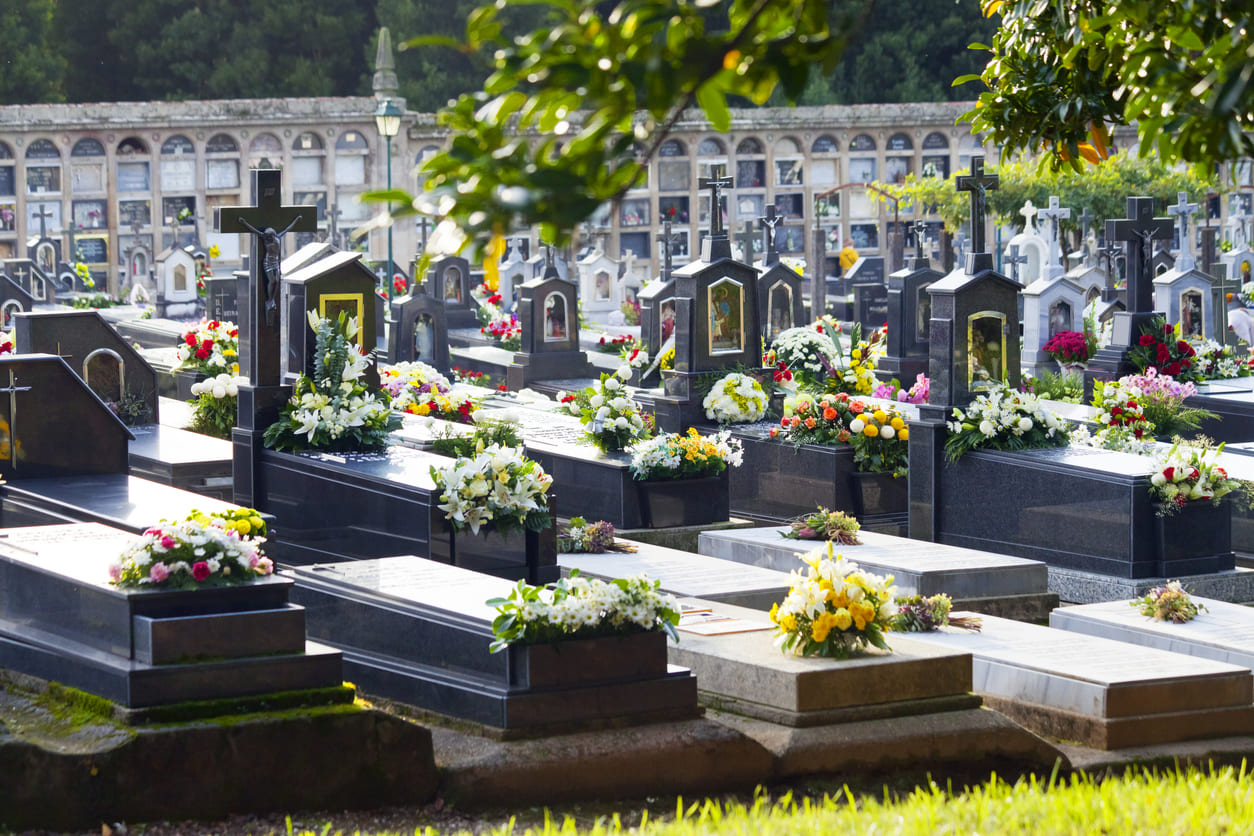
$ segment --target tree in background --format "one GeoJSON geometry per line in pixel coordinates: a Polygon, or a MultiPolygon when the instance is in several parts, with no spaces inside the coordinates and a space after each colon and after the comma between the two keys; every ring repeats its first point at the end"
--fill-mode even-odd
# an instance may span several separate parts
{"type": "Polygon", "coordinates": [[[1001,14],[1000,27],[987,50],[991,55],[981,75],[961,77],[955,83],[978,80],[988,87],[967,116],[974,131],[985,132],[1005,153],[1043,151],[1055,170],[1068,163],[1078,171],[1083,161],[1096,162],[1106,157],[1110,125],[1136,124],[1143,158],[1154,148],[1165,163],[1188,162],[1207,173],[1217,163],[1254,154],[1254,84],[1254,4],[1244,0],[1012,0],[983,0],[985,15],[1001,14]]]}
{"type": "Polygon", "coordinates": [[[24,0],[20,2],[7,2],[0,6],[0,104],[18,104],[30,102],[50,102],[61,101],[63,97],[60,82],[65,60],[55,47],[53,23],[54,0],[24,0]]]}

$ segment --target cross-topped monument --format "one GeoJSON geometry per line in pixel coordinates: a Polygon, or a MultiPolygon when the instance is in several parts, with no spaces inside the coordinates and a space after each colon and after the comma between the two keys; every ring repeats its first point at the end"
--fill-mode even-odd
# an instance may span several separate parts
{"type": "Polygon", "coordinates": [[[1051,195],[1048,200],[1048,206],[1038,212],[1038,216],[1049,221],[1049,262],[1042,274],[1043,278],[1050,279],[1064,274],[1065,270],[1061,263],[1060,236],[1060,220],[1069,219],[1071,214],[1071,208],[1060,207],[1059,196],[1051,195]]]}
{"type": "Polygon", "coordinates": [[[672,224],[668,217],[663,224],[663,231],[655,237],[662,246],[663,268],[660,276],[665,283],[671,280],[673,265],[672,259],[674,243],[679,240],[679,235],[672,232],[672,224]]]}
{"type": "Polygon", "coordinates": [[[777,227],[783,222],[784,218],[778,215],[774,204],[766,207],[766,213],[764,217],[759,218],[759,225],[764,231],[764,244],[765,248],[764,265],[771,266],[778,261],[778,254],[775,240],[777,227]]]}
{"type": "Polygon", "coordinates": [[[1093,254],[1093,247],[1089,238],[1089,231],[1092,224],[1096,218],[1090,211],[1088,207],[1085,207],[1077,218],[1077,222],[1079,226],[1080,244],[1082,252],[1082,259],[1085,266],[1091,266],[1091,261],[1093,254]]]}
{"type": "MultiPolygon", "coordinates": [[[[960,230],[952,238],[953,246],[956,252],[956,265],[965,265],[965,255],[967,251],[966,245],[970,242],[965,233],[960,230]]],[[[972,252],[979,251],[973,248],[972,252]]]]}
{"type": "Polygon", "coordinates": [[[1189,230],[1189,218],[1200,208],[1199,204],[1189,203],[1187,192],[1178,192],[1178,199],[1176,204],[1168,207],[1168,214],[1176,217],[1177,233],[1180,243],[1179,254],[1175,262],[1175,268],[1182,273],[1195,268],[1196,262],[1191,252],[1189,230]]]}
{"type": "Polygon", "coordinates": [[[16,471],[18,464],[18,457],[17,450],[19,438],[16,425],[17,402],[16,397],[18,393],[31,391],[32,386],[18,387],[14,370],[11,367],[8,371],[9,382],[7,388],[0,388],[0,393],[8,394],[9,398],[8,442],[10,463],[11,468],[16,471]]]}
{"type": "Polygon", "coordinates": [[[1153,311],[1153,289],[1150,263],[1153,256],[1153,241],[1170,239],[1175,228],[1171,218],[1153,218],[1153,197],[1138,196],[1127,198],[1128,219],[1106,220],[1106,238],[1110,241],[1127,241],[1127,310],[1133,314],[1153,311]]]}
{"type": "Polygon", "coordinates": [[[40,228],[40,239],[47,239],[46,223],[53,215],[52,211],[42,204],[39,204],[39,209],[32,214],[39,218],[40,228]]]}
{"type": "Polygon", "coordinates": [[[752,221],[746,221],[742,227],[741,233],[737,237],[739,241],[742,252],[742,258],[746,264],[754,264],[755,260],[755,252],[754,245],[757,237],[753,225],[752,221]]]}
{"type": "Polygon", "coordinates": [[[1008,253],[1005,257],[1004,262],[1009,265],[1010,271],[1010,278],[1017,283],[1021,283],[1019,277],[1019,265],[1027,263],[1028,259],[1026,254],[1020,254],[1020,247],[1017,243],[1008,247],[1008,253]]]}
{"type": "Polygon", "coordinates": [[[246,370],[252,386],[272,386],[280,383],[280,337],[278,308],[281,280],[279,268],[282,255],[282,236],[291,231],[317,231],[317,210],[315,206],[283,206],[281,172],[273,169],[252,170],[252,189],[255,206],[217,207],[214,211],[214,227],[218,233],[253,234],[254,245],[249,259],[250,271],[246,322],[249,344],[241,346],[241,368],[246,370]]]}
{"type": "Polygon", "coordinates": [[[1038,211],[1032,201],[1029,198],[1019,212],[1024,219],[1024,227],[1023,232],[1026,234],[1034,234],[1036,231],[1034,221],[1038,211]]]}
{"type": "Polygon", "coordinates": [[[915,258],[920,261],[926,259],[924,248],[924,238],[927,228],[927,224],[921,219],[914,221],[913,228],[915,235],[915,258]]]}
{"type": "Polygon", "coordinates": [[[956,177],[956,190],[971,192],[971,252],[976,253],[988,252],[985,245],[985,214],[987,207],[987,192],[998,188],[999,180],[997,175],[984,173],[984,160],[982,156],[974,156],[971,160],[971,174],[956,177]]]}
{"type": "Polygon", "coordinates": [[[1236,208],[1230,212],[1230,218],[1236,223],[1241,235],[1241,241],[1239,245],[1248,248],[1251,242],[1247,224],[1254,216],[1244,200],[1237,199],[1236,208]]]}
{"type": "Polygon", "coordinates": [[[734,182],[732,178],[725,175],[724,166],[715,166],[712,170],[713,177],[699,179],[698,188],[710,190],[710,228],[707,247],[703,242],[701,256],[703,260],[711,263],[731,256],[731,245],[722,221],[722,192],[724,188],[731,188],[734,182]]]}

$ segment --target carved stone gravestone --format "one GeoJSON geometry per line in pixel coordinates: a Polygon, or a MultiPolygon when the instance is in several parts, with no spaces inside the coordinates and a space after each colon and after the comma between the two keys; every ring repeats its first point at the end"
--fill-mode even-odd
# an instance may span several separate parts
{"type": "Polygon", "coordinates": [[[419,285],[411,295],[393,301],[388,332],[389,345],[388,356],[391,363],[420,361],[428,364],[446,374],[450,371],[449,346],[443,301],[425,293],[425,285],[419,285]]]}
{"type": "Polygon", "coordinates": [[[850,284],[853,301],[853,321],[860,323],[865,332],[881,327],[888,319],[888,304],[887,287],[885,283],[885,260],[878,256],[863,256],[858,259],[847,273],[846,278],[850,284]]]}
{"type": "Polygon", "coordinates": [[[1055,361],[1044,351],[1045,344],[1060,331],[1083,332],[1083,316],[1086,300],[1084,290],[1074,282],[1064,276],[1059,275],[1052,278],[1041,277],[1022,291],[1024,309],[1023,320],[1024,326],[1021,365],[1024,372],[1037,376],[1046,371],[1056,371],[1055,361]]]}
{"type": "Polygon", "coordinates": [[[14,315],[15,350],[22,354],[46,354],[60,356],[102,401],[115,407],[133,409],[140,419],[131,423],[159,423],[159,398],[157,374],[140,353],[94,310],[77,311],[40,311],[14,315]]]}
{"type": "Polygon", "coordinates": [[[204,279],[205,289],[206,317],[210,319],[224,320],[234,322],[239,319],[239,310],[236,280],[235,276],[209,276],[204,279]]]}
{"type": "Polygon", "coordinates": [[[590,377],[591,367],[584,352],[579,348],[579,317],[575,286],[557,276],[554,269],[548,278],[529,281],[520,288],[519,315],[521,348],[506,371],[509,389],[521,389],[538,380],[590,377]]]}
{"type": "MultiPolygon", "coordinates": [[[[292,384],[300,373],[312,374],[316,336],[308,320],[308,311],[315,311],[323,318],[334,320],[343,312],[358,321],[357,342],[368,354],[377,346],[378,320],[374,275],[361,261],[361,253],[338,251],[311,263],[283,277],[283,297],[282,342],[285,347],[283,362],[283,383],[292,384]]],[[[377,368],[372,364],[365,372],[367,386],[378,387],[377,368]]]]}
{"type": "Polygon", "coordinates": [[[471,294],[473,287],[469,262],[461,257],[447,255],[433,259],[427,275],[426,284],[429,294],[443,301],[445,308],[447,326],[450,330],[460,328],[478,328],[477,311],[477,304],[471,294]]]}
{"type": "Polygon", "coordinates": [[[47,274],[33,261],[29,259],[7,259],[4,264],[4,273],[16,281],[33,299],[35,304],[55,303],[55,289],[47,274]]]}

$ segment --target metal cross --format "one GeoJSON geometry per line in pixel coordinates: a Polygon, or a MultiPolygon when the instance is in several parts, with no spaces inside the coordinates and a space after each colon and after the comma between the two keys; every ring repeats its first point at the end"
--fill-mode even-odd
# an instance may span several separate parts
{"type": "Polygon", "coordinates": [[[1128,297],[1128,310],[1133,313],[1153,311],[1151,263],[1153,252],[1153,240],[1170,240],[1174,230],[1174,225],[1170,218],[1153,218],[1153,197],[1127,197],[1128,219],[1106,220],[1106,238],[1110,241],[1123,241],[1140,246],[1129,246],[1127,251],[1128,267],[1127,275],[1128,297]]]}
{"type": "Polygon", "coordinates": [[[46,225],[46,221],[52,217],[52,211],[43,204],[39,204],[39,210],[33,213],[38,218],[40,223],[40,239],[47,239],[46,225]]]}
{"type": "Polygon", "coordinates": [[[1027,263],[1028,259],[1026,254],[1020,254],[1020,249],[1019,245],[1009,245],[1007,254],[1004,259],[1005,263],[1009,265],[1011,273],[1010,278],[1017,283],[1021,283],[1019,279],[1019,265],[1027,263]]]}
{"type": "Polygon", "coordinates": [[[657,241],[662,244],[663,264],[662,281],[671,281],[672,268],[673,244],[679,240],[679,235],[672,232],[672,224],[669,218],[663,221],[663,232],[656,236],[657,241]]]}
{"type": "Polygon", "coordinates": [[[987,207],[987,191],[998,189],[999,179],[997,175],[984,173],[984,160],[982,156],[974,156],[971,160],[971,174],[958,176],[955,181],[957,190],[971,192],[971,210],[972,252],[979,253],[986,252],[985,243],[985,214],[987,207]]]}
{"type": "Polygon", "coordinates": [[[0,393],[9,393],[9,432],[10,462],[13,469],[17,470],[17,447],[18,437],[16,431],[16,414],[17,408],[16,393],[31,391],[31,386],[20,387],[16,385],[16,378],[14,370],[9,368],[9,387],[0,389],[0,393]]]}
{"type": "Polygon", "coordinates": [[[711,208],[710,213],[710,236],[715,237],[726,233],[722,225],[722,190],[733,186],[734,180],[726,175],[724,166],[714,166],[711,170],[713,176],[709,178],[699,178],[698,189],[710,189],[711,208]]]}
{"type": "Polygon", "coordinates": [[[913,228],[915,233],[916,243],[916,259],[922,260],[926,258],[924,251],[924,236],[928,225],[921,219],[914,221],[913,228]]]}
{"type": "Polygon", "coordinates": [[[776,241],[776,229],[785,219],[777,214],[775,205],[771,205],[766,208],[766,216],[759,218],[760,227],[764,229],[764,235],[765,251],[764,264],[770,266],[778,261],[776,241]]]}
{"type": "Polygon", "coordinates": [[[1177,231],[1180,244],[1179,254],[1175,264],[1176,269],[1182,272],[1194,269],[1196,262],[1191,252],[1189,232],[1189,218],[1200,208],[1198,204],[1189,204],[1187,192],[1178,192],[1177,204],[1167,207],[1168,214],[1176,217],[1177,231]]]}
{"type": "Polygon", "coordinates": [[[1085,207],[1077,218],[1078,223],[1082,234],[1086,232],[1096,218],[1090,211],[1088,207],[1085,207]]]}
{"type": "Polygon", "coordinates": [[[1061,267],[1059,242],[1060,232],[1060,220],[1070,218],[1071,209],[1059,207],[1059,197],[1051,195],[1048,200],[1048,207],[1039,211],[1037,216],[1050,221],[1049,254],[1049,263],[1043,273],[1043,278],[1052,278],[1066,272],[1061,267]]]}

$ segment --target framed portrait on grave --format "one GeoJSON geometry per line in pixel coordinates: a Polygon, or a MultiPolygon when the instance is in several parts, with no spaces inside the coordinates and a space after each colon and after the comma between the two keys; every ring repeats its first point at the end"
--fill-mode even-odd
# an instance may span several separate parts
{"type": "Polygon", "coordinates": [[[658,314],[660,341],[664,342],[671,337],[674,331],[676,310],[676,301],[675,297],[669,297],[660,301],[657,309],[658,314]]]}
{"type": "Polygon", "coordinates": [[[711,284],[708,289],[709,307],[709,352],[711,356],[729,353],[738,353],[744,350],[745,342],[743,317],[744,305],[744,288],[742,284],[729,278],[723,278],[711,284]]]}
{"type": "Polygon", "coordinates": [[[986,391],[995,387],[1001,383],[1005,374],[1004,360],[1007,355],[1006,314],[994,311],[981,311],[968,316],[967,340],[968,390],[972,392],[986,391]]]}
{"type": "Polygon", "coordinates": [[[40,269],[47,275],[53,275],[55,272],[56,258],[56,250],[51,243],[45,241],[39,244],[35,250],[34,259],[40,269]]]}
{"type": "Polygon", "coordinates": [[[1072,311],[1070,303],[1064,300],[1057,300],[1049,307],[1048,322],[1048,336],[1051,338],[1061,331],[1071,330],[1072,311]]]}
{"type": "Polygon", "coordinates": [[[17,209],[15,201],[0,201],[0,232],[13,232],[16,228],[17,209]]]}
{"type": "Polygon", "coordinates": [[[599,271],[595,274],[594,281],[594,299],[597,301],[609,301],[611,297],[612,282],[609,273],[604,271],[599,271]]]}
{"type": "Polygon", "coordinates": [[[107,229],[106,200],[75,200],[72,204],[72,219],[75,226],[85,229],[107,229]]]}
{"type": "Polygon", "coordinates": [[[75,242],[78,249],[81,253],[83,263],[91,267],[96,267],[102,269],[108,265],[108,237],[104,235],[95,235],[89,236],[81,235],[76,237],[75,242]]]}
{"type": "Polygon", "coordinates": [[[206,188],[211,190],[232,189],[238,189],[240,184],[239,167],[239,161],[232,159],[217,160],[211,159],[206,161],[206,188]]]}
{"type": "Polygon", "coordinates": [[[196,211],[196,198],[192,196],[178,196],[176,197],[165,197],[162,201],[162,216],[167,224],[175,222],[182,224],[193,224],[196,211]],[[186,220],[179,220],[179,215],[185,212],[188,216],[186,220]]]}
{"type": "MultiPolygon", "coordinates": [[[[341,312],[346,312],[349,318],[356,318],[359,325],[364,323],[364,296],[360,293],[330,293],[319,296],[319,313],[321,317],[335,321],[341,312]]],[[[363,337],[364,328],[359,328],[355,340],[358,345],[364,348],[363,337]]]]}
{"type": "Polygon", "coordinates": [[[556,342],[565,342],[568,338],[568,328],[569,314],[566,296],[559,292],[551,292],[544,299],[544,318],[543,341],[547,343],[556,342]]]}
{"type": "Polygon", "coordinates": [[[870,222],[850,224],[850,236],[853,240],[855,249],[879,249],[878,223],[870,222]]]}
{"type": "Polygon", "coordinates": [[[465,305],[467,297],[465,286],[465,277],[461,269],[456,265],[447,265],[443,268],[444,300],[446,304],[465,305]]]}
{"type": "Polygon", "coordinates": [[[1181,334],[1186,337],[1203,335],[1203,300],[1201,291],[1194,289],[1187,289],[1179,295],[1179,319],[1181,334]]]}
{"type": "Polygon", "coordinates": [[[151,224],[151,217],[150,200],[128,200],[119,202],[119,226],[125,228],[137,225],[142,226],[147,226],[151,224]]]}
{"type": "Polygon", "coordinates": [[[14,314],[24,312],[21,302],[15,299],[8,299],[0,307],[0,327],[10,329],[14,326],[13,319],[14,314]]]}
{"type": "Polygon", "coordinates": [[[931,296],[928,290],[931,282],[920,285],[916,290],[915,309],[915,340],[921,342],[929,342],[930,336],[931,296]]]}
{"type": "Polygon", "coordinates": [[[620,209],[620,225],[625,227],[632,226],[641,226],[650,224],[650,201],[646,199],[627,199],[622,202],[620,209]]]}

